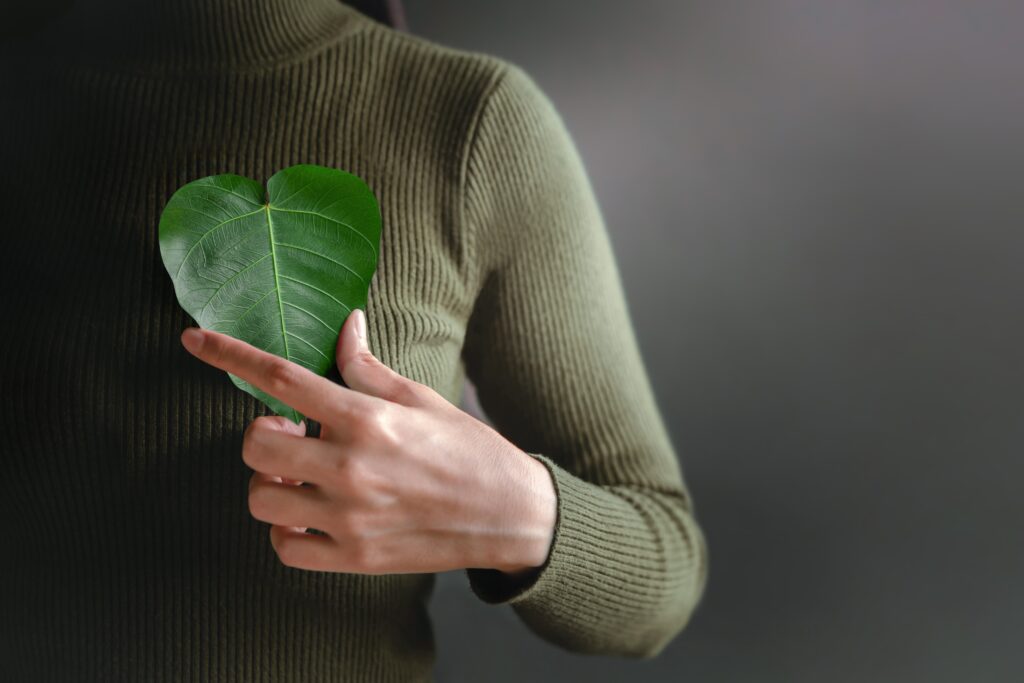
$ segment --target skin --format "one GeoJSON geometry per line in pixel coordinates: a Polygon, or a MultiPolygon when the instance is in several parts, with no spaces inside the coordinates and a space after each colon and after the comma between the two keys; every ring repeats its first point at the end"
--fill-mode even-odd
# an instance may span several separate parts
{"type": "Polygon", "coordinates": [[[465,568],[493,568],[516,580],[528,580],[547,560],[556,520],[556,493],[548,469],[487,425],[451,404],[433,389],[397,374],[372,355],[367,346],[364,311],[356,309],[347,319],[339,335],[335,358],[347,389],[303,367],[224,334],[198,328],[187,328],[180,339],[187,350],[204,362],[234,374],[322,424],[320,438],[305,438],[305,420],[298,425],[281,416],[258,417],[247,428],[243,436],[242,459],[253,471],[247,501],[253,518],[270,524],[270,542],[283,565],[308,570],[370,574],[439,572],[465,568]],[[326,537],[305,533],[309,527],[326,532],[326,537]]]}

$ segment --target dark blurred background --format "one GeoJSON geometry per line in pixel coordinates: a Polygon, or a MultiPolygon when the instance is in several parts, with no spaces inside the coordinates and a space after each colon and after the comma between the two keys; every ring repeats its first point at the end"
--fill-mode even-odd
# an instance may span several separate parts
{"type": "Polygon", "coordinates": [[[636,661],[568,655],[527,632],[509,608],[479,604],[458,572],[444,575],[433,600],[441,681],[698,681],[705,682],[1024,681],[1024,502],[1020,493],[1024,460],[1024,3],[1008,0],[770,0],[516,1],[405,0],[411,32],[451,46],[496,54],[524,66],[561,110],[590,172],[617,254],[639,341],[711,547],[708,592],[688,629],[655,661],[636,661]]]}

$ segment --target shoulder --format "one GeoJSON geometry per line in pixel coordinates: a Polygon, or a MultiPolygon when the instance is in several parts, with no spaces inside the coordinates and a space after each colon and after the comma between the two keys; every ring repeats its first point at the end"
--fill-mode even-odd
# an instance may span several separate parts
{"type": "Polygon", "coordinates": [[[438,80],[450,80],[460,78],[493,78],[510,65],[508,61],[495,55],[483,52],[452,47],[425,37],[397,30],[363,17],[360,35],[365,48],[370,51],[378,66],[406,71],[421,71],[425,74],[429,73],[438,80]]]}
{"type": "Polygon", "coordinates": [[[359,32],[358,49],[364,59],[370,88],[409,104],[427,104],[430,110],[440,115],[455,108],[475,121],[483,115],[485,110],[518,109],[525,115],[530,110],[554,109],[551,101],[525,69],[513,61],[489,53],[452,47],[424,37],[395,30],[364,17],[365,27],[359,32]]]}

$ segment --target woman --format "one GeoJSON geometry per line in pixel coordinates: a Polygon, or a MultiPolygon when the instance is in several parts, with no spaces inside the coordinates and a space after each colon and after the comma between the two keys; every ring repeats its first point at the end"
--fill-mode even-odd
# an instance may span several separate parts
{"type": "Polygon", "coordinates": [[[494,56],[451,49],[382,26],[335,0],[86,0],[30,40],[8,47],[3,60],[1,224],[6,239],[0,269],[11,329],[0,362],[4,476],[0,508],[8,527],[0,664],[4,680],[429,680],[435,649],[426,607],[436,572],[465,568],[472,591],[487,603],[508,604],[540,636],[571,651],[653,657],[684,627],[701,595],[706,577],[706,548],[641,360],[599,208],[571,139],[552,104],[523,70],[494,56]],[[156,227],[163,205],[178,187],[199,177],[228,172],[259,180],[298,162],[355,172],[375,191],[384,217],[379,260],[365,313],[348,315],[335,354],[343,386],[221,334],[181,331],[190,326],[160,260],[156,227]],[[316,439],[234,387],[225,370],[251,380],[323,425],[316,439]],[[456,409],[464,377],[471,378],[494,429],[456,409]]]}

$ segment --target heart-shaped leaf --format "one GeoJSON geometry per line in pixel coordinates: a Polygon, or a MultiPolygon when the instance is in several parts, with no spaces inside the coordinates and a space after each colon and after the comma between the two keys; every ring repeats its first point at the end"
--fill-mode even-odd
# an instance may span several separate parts
{"type": "MultiPolygon", "coordinates": [[[[180,187],[165,205],[159,224],[160,252],[181,306],[201,327],[221,332],[325,375],[335,362],[335,350],[341,326],[353,308],[365,308],[371,279],[376,269],[381,228],[381,212],[371,189],[356,175],[332,168],[302,164],[283,169],[268,179],[266,192],[258,182],[233,174],[209,176],[180,187]]],[[[229,372],[232,383],[267,404],[274,412],[300,423],[303,417],[299,412],[229,372]]]]}

